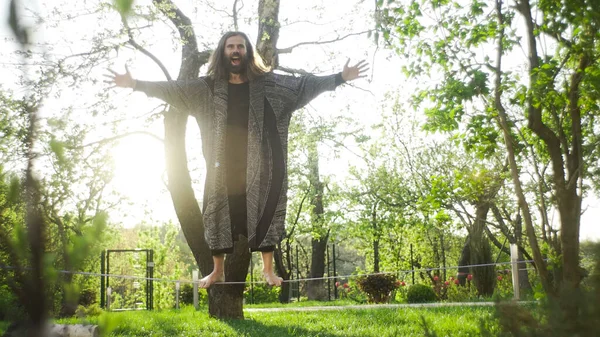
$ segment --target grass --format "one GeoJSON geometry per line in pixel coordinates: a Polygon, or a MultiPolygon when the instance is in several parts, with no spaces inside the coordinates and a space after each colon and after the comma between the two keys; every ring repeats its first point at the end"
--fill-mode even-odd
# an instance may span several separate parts
{"type": "MultiPolygon", "coordinates": [[[[196,311],[189,306],[179,311],[171,310],[148,312],[144,311],[132,312],[113,312],[90,318],[88,322],[92,324],[98,324],[103,328],[112,331],[106,335],[112,337],[139,336],[224,336],[271,337],[294,336],[345,337],[424,336],[423,318],[429,327],[439,336],[471,336],[478,335],[481,322],[484,322],[491,331],[497,331],[498,326],[493,307],[453,307],[431,308],[410,308],[394,309],[380,308],[356,310],[294,312],[279,311],[275,312],[245,312],[245,320],[218,320],[209,317],[206,310],[196,311]]],[[[67,324],[82,323],[81,319],[70,319],[60,321],[67,324]]]]}
{"type": "Polygon", "coordinates": [[[328,306],[341,306],[358,305],[362,304],[355,301],[349,300],[343,300],[339,300],[331,301],[327,301],[303,300],[299,302],[296,301],[288,303],[281,303],[277,302],[273,303],[249,304],[244,304],[244,308],[278,308],[301,307],[328,306]]]}

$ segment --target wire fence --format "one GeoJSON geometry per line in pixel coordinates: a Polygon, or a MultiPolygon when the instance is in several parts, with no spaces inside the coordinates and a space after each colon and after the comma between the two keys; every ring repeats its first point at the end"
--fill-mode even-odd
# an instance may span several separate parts
{"type": "MultiPolygon", "coordinates": [[[[375,275],[405,275],[413,273],[436,271],[451,270],[462,268],[473,268],[506,265],[512,265],[513,262],[500,262],[496,263],[491,263],[455,266],[444,267],[424,268],[405,270],[358,274],[340,275],[327,276],[311,278],[301,278],[282,280],[286,283],[307,282],[312,281],[336,279],[349,279],[365,277],[375,275]]],[[[195,284],[194,280],[161,278],[116,274],[101,273],[78,271],[56,270],[57,273],[65,274],[80,275],[92,277],[101,277],[151,281],[186,284],[195,284]]],[[[227,281],[223,282],[215,282],[214,285],[254,284],[266,284],[266,281],[227,281]]],[[[31,268],[21,268],[5,265],[0,265],[0,269],[15,270],[19,269],[24,270],[31,270],[31,268]]],[[[519,264],[533,263],[533,260],[524,260],[515,263],[519,264]]],[[[535,268],[522,268],[521,270],[535,270],[535,268]]],[[[466,274],[458,272],[457,275],[466,274]]]]}

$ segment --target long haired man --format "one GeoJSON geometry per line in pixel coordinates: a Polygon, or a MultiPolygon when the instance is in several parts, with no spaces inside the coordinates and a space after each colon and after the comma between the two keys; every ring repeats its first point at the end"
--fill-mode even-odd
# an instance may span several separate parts
{"type": "Polygon", "coordinates": [[[118,87],[130,88],[160,99],[181,110],[189,112],[196,118],[201,132],[203,152],[207,166],[203,203],[203,220],[205,227],[205,239],[211,249],[214,267],[211,273],[200,280],[200,287],[207,288],[217,282],[225,282],[224,271],[225,254],[232,253],[234,242],[242,236],[247,240],[251,251],[261,251],[263,263],[263,273],[268,284],[279,286],[283,280],[275,274],[273,268],[273,250],[285,235],[284,221],[286,213],[287,191],[287,147],[289,123],[293,112],[307,104],[322,92],[331,90],[348,81],[363,77],[368,68],[364,60],[351,67],[347,61],[341,73],[327,76],[304,75],[298,77],[274,73],[265,66],[260,56],[254,50],[246,34],[239,32],[228,32],[222,36],[210,60],[207,75],[191,81],[176,81],[152,82],[135,80],[127,69],[125,74],[119,74],[111,70],[108,82],[118,87]]]}

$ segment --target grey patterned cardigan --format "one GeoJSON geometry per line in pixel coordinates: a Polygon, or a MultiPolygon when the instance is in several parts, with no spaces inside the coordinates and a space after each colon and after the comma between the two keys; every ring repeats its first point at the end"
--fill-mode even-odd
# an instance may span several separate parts
{"type": "MultiPolygon", "coordinates": [[[[310,75],[298,77],[269,73],[249,83],[250,97],[250,105],[248,129],[247,194],[247,222],[249,247],[254,250],[277,245],[285,235],[285,221],[287,197],[287,153],[288,131],[292,112],[304,106],[324,91],[333,90],[343,82],[340,74],[325,76],[316,76],[310,75]]],[[[201,132],[203,153],[205,158],[207,170],[204,189],[203,210],[203,220],[205,227],[205,238],[211,250],[228,249],[233,246],[233,240],[225,177],[225,147],[227,119],[228,84],[226,80],[212,80],[206,76],[195,80],[158,82],[137,81],[135,90],[143,92],[152,97],[156,97],[179,109],[190,113],[196,118],[201,132]]]]}

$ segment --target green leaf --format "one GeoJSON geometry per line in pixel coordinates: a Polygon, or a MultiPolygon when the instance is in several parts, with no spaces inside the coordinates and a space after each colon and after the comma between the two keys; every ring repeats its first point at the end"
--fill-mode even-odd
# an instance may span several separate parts
{"type": "Polygon", "coordinates": [[[55,140],[57,139],[52,139],[49,144],[51,149],[56,155],[59,163],[61,164],[65,163],[64,150],[64,145],[62,142],[55,140]]]}
{"type": "Polygon", "coordinates": [[[17,176],[13,176],[10,181],[10,184],[8,196],[8,200],[12,203],[16,204],[20,201],[21,191],[21,183],[18,177],[17,176]]]}
{"type": "Polygon", "coordinates": [[[130,13],[133,5],[133,0],[114,0],[114,3],[117,10],[121,15],[126,16],[130,13]]]}

